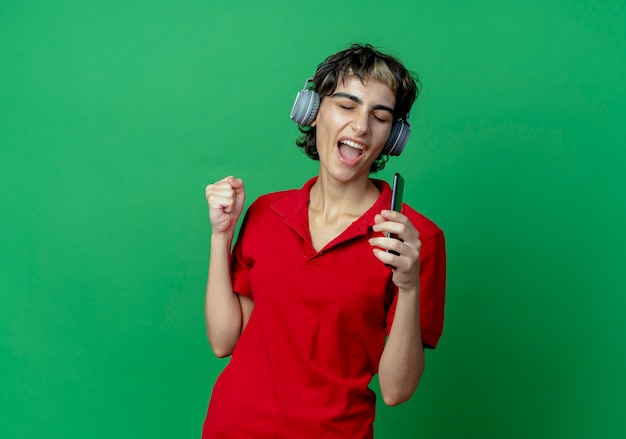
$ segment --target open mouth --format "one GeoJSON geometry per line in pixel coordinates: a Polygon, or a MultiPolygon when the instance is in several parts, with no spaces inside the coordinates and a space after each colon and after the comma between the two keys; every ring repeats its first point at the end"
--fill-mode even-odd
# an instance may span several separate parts
{"type": "Polygon", "coordinates": [[[363,145],[353,141],[349,140],[341,140],[338,144],[339,151],[342,157],[351,161],[357,160],[364,153],[364,149],[363,145]]]}

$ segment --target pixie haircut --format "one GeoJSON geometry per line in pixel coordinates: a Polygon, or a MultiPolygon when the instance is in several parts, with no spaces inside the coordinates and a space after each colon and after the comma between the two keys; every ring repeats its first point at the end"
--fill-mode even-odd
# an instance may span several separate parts
{"type": "MultiPolygon", "coordinates": [[[[383,53],[369,44],[353,44],[349,48],[328,57],[319,65],[314,76],[312,89],[316,91],[322,99],[332,94],[336,89],[339,81],[343,82],[352,77],[358,77],[363,83],[370,79],[379,81],[387,85],[396,97],[396,103],[394,111],[394,120],[406,120],[408,113],[419,94],[421,85],[417,77],[410,73],[397,58],[383,53]]],[[[316,146],[316,128],[309,126],[300,126],[301,136],[296,140],[296,144],[303,149],[307,156],[314,160],[319,160],[319,156],[316,146]]],[[[369,172],[374,173],[383,169],[388,159],[388,154],[381,154],[373,163],[369,172]]]]}

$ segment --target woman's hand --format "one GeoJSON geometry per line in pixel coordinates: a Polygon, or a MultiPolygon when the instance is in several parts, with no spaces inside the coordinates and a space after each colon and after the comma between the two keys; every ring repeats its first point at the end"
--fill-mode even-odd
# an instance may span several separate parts
{"type": "Polygon", "coordinates": [[[369,240],[370,244],[374,247],[373,251],[376,257],[382,262],[393,267],[393,282],[399,289],[407,291],[419,291],[419,276],[420,272],[419,261],[421,246],[418,232],[406,216],[399,212],[388,210],[384,210],[375,216],[375,224],[372,231],[384,233],[391,233],[398,238],[376,237],[369,240]],[[397,253],[397,255],[384,251],[388,249],[397,253]]]}
{"type": "Polygon", "coordinates": [[[245,198],[245,193],[243,181],[238,178],[228,176],[213,184],[209,184],[205,191],[209,209],[209,217],[213,231],[213,233],[234,234],[235,227],[243,209],[245,198]]]}

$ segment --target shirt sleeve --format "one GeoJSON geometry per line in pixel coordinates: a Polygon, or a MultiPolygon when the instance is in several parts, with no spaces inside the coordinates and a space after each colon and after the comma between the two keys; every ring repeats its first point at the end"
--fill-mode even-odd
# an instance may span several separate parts
{"type": "Polygon", "coordinates": [[[253,299],[250,282],[250,270],[253,264],[253,260],[246,254],[249,246],[247,236],[249,213],[250,215],[250,209],[245,215],[240,228],[237,240],[233,248],[231,259],[231,272],[233,291],[239,294],[253,299]]]}
{"type": "MultiPolygon", "coordinates": [[[[435,349],[443,331],[445,297],[446,277],[446,261],[445,240],[443,232],[441,230],[422,244],[420,256],[420,320],[422,342],[425,348],[435,349]]],[[[397,288],[394,288],[394,297],[387,315],[387,334],[389,334],[392,324],[397,301],[397,288]]]]}

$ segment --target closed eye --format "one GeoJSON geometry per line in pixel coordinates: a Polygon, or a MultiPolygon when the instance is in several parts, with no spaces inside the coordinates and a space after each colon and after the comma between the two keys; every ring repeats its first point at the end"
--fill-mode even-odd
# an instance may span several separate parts
{"type": "Polygon", "coordinates": [[[347,100],[339,100],[338,99],[337,104],[341,109],[348,110],[352,110],[356,108],[356,106],[353,101],[347,100]]]}
{"type": "Polygon", "coordinates": [[[378,114],[374,113],[374,115],[373,115],[375,119],[383,123],[390,123],[391,121],[390,116],[385,114],[385,115],[378,114]]]}

